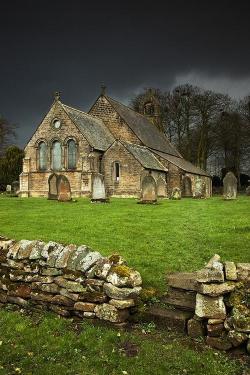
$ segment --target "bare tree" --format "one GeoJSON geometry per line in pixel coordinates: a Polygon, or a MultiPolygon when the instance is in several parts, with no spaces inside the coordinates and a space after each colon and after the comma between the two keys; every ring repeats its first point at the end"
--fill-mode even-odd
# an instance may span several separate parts
{"type": "Polygon", "coordinates": [[[0,155],[2,155],[7,146],[8,146],[15,136],[16,136],[14,128],[16,128],[10,122],[0,115],[0,155]]]}

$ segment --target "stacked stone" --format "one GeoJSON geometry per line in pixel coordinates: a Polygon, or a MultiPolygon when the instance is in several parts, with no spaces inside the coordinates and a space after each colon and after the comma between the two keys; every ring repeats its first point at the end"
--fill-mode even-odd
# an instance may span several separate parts
{"type": "Polygon", "coordinates": [[[113,255],[109,257],[103,257],[98,251],[93,251],[84,245],[78,246],[71,244],[66,246],[52,241],[47,243],[38,240],[32,241],[27,240],[15,241],[0,237],[0,304],[12,303],[25,308],[33,307],[51,310],[65,317],[76,315],[80,317],[93,318],[95,317],[116,323],[125,321],[136,304],[141,288],[142,281],[140,273],[128,267],[123,259],[118,255],[113,255]]]}
{"type": "Polygon", "coordinates": [[[194,273],[177,273],[173,274],[168,277],[168,282],[170,289],[166,302],[182,309],[194,311],[194,316],[188,321],[187,328],[188,334],[194,338],[205,336],[207,344],[217,349],[224,350],[228,350],[234,347],[246,344],[247,350],[250,353],[250,264],[229,262],[221,263],[219,255],[214,255],[205,267],[205,268],[194,273]]]}

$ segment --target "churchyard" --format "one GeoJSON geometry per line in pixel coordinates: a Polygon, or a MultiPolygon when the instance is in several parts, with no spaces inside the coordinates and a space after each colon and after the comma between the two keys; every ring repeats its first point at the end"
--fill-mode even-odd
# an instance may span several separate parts
{"type": "MultiPolygon", "coordinates": [[[[87,198],[65,203],[36,198],[25,199],[0,197],[0,212],[1,234],[18,240],[29,239],[53,240],[61,243],[86,244],[106,255],[117,253],[123,256],[129,264],[141,273],[144,287],[155,287],[159,296],[166,291],[166,274],[175,271],[193,271],[201,268],[214,253],[218,253],[224,261],[249,262],[249,246],[250,234],[249,217],[250,201],[248,196],[239,196],[237,200],[225,201],[220,196],[205,200],[200,199],[163,200],[154,205],[141,205],[134,199],[111,199],[110,203],[91,203],[87,198]]],[[[0,314],[0,374],[25,373],[33,374],[35,364],[35,374],[81,374],[171,374],[242,375],[242,364],[246,359],[236,355],[228,355],[209,348],[199,339],[193,340],[171,330],[158,330],[153,323],[140,323],[128,330],[98,324],[94,326],[88,321],[78,322],[61,319],[49,313],[21,314],[12,306],[10,311],[3,309],[0,314]]]]}

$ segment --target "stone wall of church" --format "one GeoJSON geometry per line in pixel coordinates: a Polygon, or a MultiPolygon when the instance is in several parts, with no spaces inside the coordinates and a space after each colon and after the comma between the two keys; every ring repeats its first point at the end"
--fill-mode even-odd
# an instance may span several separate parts
{"type": "Polygon", "coordinates": [[[106,98],[104,96],[100,96],[89,112],[90,115],[100,118],[104,121],[105,124],[116,139],[121,139],[125,141],[134,143],[142,145],[142,143],[129,127],[118,114],[113,108],[106,98]]]}

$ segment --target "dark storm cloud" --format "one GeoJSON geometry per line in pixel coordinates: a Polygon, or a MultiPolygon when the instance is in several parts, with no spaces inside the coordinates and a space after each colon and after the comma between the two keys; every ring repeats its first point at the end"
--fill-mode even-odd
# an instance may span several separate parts
{"type": "Polygon", "coordinates": [[[232,94],[237,97],[245,94],[250,91],[249,9],[248,1],[231,2],[227,1],[157,1],[151,2],[145,1],[101,1],[89,2],[73,0],[69,1],[24,1],[1,2],[0,43],[1,47],[0,68],[0,112],[19,125],[19,144],[23,146],[51,104],[51,93],[55,90],[61,90],[64,102],[87,110],[98,94],[100,83],[105,81],[110,95],[125,101],[143,87],[152,86],[167,89],[174,85],[185,81],[232,94]]]}

